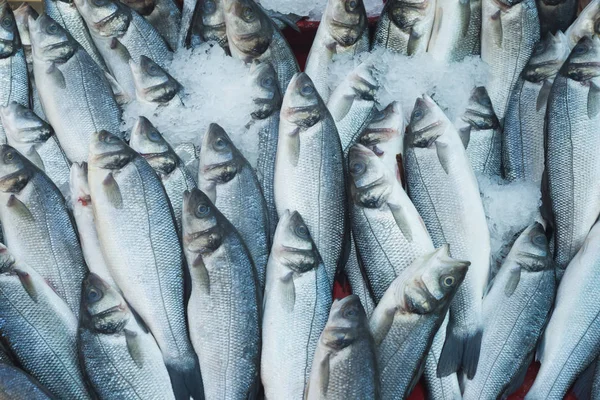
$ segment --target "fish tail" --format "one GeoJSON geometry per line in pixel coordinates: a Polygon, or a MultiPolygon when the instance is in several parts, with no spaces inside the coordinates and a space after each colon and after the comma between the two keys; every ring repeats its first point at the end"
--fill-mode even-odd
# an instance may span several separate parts
{"type": "Polygon", "coordinates": [[[198,360],[195,356],[193,364],[182,369],[180,365],[167,365],[167,369],[170,376],[172,386],[175,397],[178,400],[190,400],[190,396],[195,400],[204,400],[204,392],[202,379],[198,360]]]}
{"type": "Polygon", "coordinates": [[[451,329],[451,325],[449,325],[445,342],[441,353],[437,371],[438,377],[444,377],[460,370],[462,370],[468,379],[472,379],[476,372],[480,354],[482,338],[482,329],[479,328],[473,331],[464,332],[459,330],[451,329]]]}

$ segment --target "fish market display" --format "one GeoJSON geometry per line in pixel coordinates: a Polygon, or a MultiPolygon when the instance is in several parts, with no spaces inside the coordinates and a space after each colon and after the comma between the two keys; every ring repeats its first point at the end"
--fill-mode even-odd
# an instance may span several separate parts
{"type": "Polygon", "coordinates": [[[165,40],[172,50],[176,50],[179,45],[179,36],[181,20],[181,12],[177,4],[172,0],[157,0],[151,1],[145,0],[139,1],[135,0],[131,1],[124,0],[123,2],[128,5],[134,10],[144,17],[158,32],[165,40]]]}

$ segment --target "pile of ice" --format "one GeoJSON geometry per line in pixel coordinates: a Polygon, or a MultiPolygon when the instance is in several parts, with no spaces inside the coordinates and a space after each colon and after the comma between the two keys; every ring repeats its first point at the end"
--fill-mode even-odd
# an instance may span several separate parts
{"type": "MultiPolygon", "coordinates": [[[[260,0],[261,5],[267,9],[273,10],[285,14],[295,14],[301,16],[307,16],[311,20],[320,20],[328,0],[260,0]]],[[[377,16],[380,14],[383,7],[383,0],[363,0],[368,16],[377,16]]]]}

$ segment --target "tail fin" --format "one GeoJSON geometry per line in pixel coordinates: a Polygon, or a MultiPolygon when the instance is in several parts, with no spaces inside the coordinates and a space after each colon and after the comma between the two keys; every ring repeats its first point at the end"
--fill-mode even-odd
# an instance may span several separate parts
{"type": "Polygon", "coordinates": [[[198,359],[194,356],[194,364],[187,368],[183,369],[179,366],[167,365],[167,369],[169,373],[174,394],[177,400],[190,400],[190,396],[195,400],[204,400],[204,392],[202,379],[198,359]]]}
{"type": "Polygon", "coordinates": [[[463,333],[454,331],[449,323],[445,342],[440,357],[437,373],[438,377],[445,377],[461,369],[468,379],[472,379],[476,372],[480,354],[482,337],[482,330],[479,329],[474,332],[463,333]]]}

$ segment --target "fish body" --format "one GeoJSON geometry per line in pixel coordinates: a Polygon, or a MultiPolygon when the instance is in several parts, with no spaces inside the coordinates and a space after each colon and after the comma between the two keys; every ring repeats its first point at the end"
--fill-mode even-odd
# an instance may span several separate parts
{"type": "Polygon", "coordinates": [[[352,293],[358,296],[368,318],[370,317],[375,307],[375,305],[369,284],[367,278],[356,250],[355,239],[351,234],[349,256],[343,271],[348,279],[352,293]]]}
{"type": "Polygon", "coordinates": [[[541,33],[544,37],[548,33],[556,34],[558,32],[566,32],[577,17],[579,3],[574,0],[536,0],[537,7],[540,20],[541,33]]]}
{"type": "Polygon", "coordinates": [[[143,15],[146,20],[152,25],[165,40],[169,47],[174,51],[178,49],[179,45],[178,41],[181,22],[181,12],[176,3],[172,0],[157,0],[153,11],[148,15],[143,15]]]}
{"type": "Polygon", "coordinates": [[[14,366],[2,363],[0,363],[0,396],[7,399],[18,400],[52,400],[56,399],[48,390],[39,384],[35,379],[25,372],[14,366]]]}

